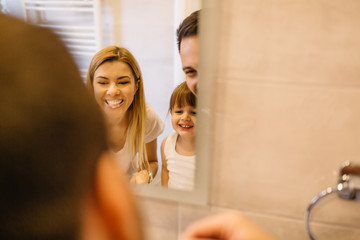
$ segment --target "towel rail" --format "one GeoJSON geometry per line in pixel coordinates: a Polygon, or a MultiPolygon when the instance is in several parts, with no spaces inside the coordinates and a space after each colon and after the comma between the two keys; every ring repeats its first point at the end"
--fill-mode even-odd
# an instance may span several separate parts
{"type": "MultiPolygon", "coordinates": [[[[73,55],[78,56],[83,56],[92,57],[94,54],[94,52],[90,52],[75,50],[77,51],[72,51],[73,55]]],[[[83,70],[87,72],[87,69],[85,69],[83,70]]]]}
{"type": "Polygon", "coordinates": [[[78,44],[74,44],[71,43],[67,44],[67,47],[71,49],[69,50],[73,49],[74,51],[79,50],[84,50],[95,53],[94,51],[94,47],[93,46],[89,46],[78,44]]]}
{"type": "Polygon", "coordinates": [[[72,38],[77,39],[75,38],[82,39],[80,38],[92,39],[96,39],[96,37],[94,37],[94,33],[89,32],[89,33],[72,32],[67,32],[53,31],[57,34],[62,38],[72,38]]]}
{"type": "Polygon", "coordinates": [[[66,25],[48,24],[39,24],[40,26],[50,28],[55,30],[56,29],[73,30],[86,30],[95,31],[95,26],[88,25],[66,25]]]}
{"type": "Polygon", "coordinates": [[[77,63],[83,79],[85,79],[87,69],[83,66],[88,66],[92,56],[102,47],[101,14],[101,7],[100,0],[70,0],[66,1],[54,0],[23,0],[26,21],[50,29],[59,36],[59,37],[65,44],[77,63]],[[73,17],[74,21],[71,20],[73,17]]]}
{"type": "Polygon", "coordinates": [[[86,45],[86,46],[91,45],[93,49],[96,43],[94,40],[88,39],[82,39],[78,38],[80,39],[72,38],[62,38],[63,41],[70,44],[70,43],[74,43],[86,45]]]}
{"type": "Polygon", "coordinates": [[[26,8],[27,10],[42,11],[64,11],[81,12],[89,12],[89,13],[93,12],[93,9],[91,8],[85,8],[81,7],[77,8],[73,7],[54,7],[36,6],[27,6],[26,8]]]}
{"type": "Polygon", "coordinates": [[[341,164],[339,172],[338,184],[333,187],[329,187],[322,191],[312,199],[305,213],[305,221],[306,229],[311,240],[316,240],[316,238],[312,232],[310,225],[310,221],[311,213],[316,204],[322,199],[329,195],[334,193],[338,193],[338,196],[343,199],[350,200],[360,201],[360,165],[351,163],[350,161],[346,161],[341,164]]]}
{"type": "Polygon", "coordinates": [[[55,0],[24,0],[24,3],[27,4],[35,4],[52,5],[82,5],[86,6],[94,4],[95,2],[90,0],[86,1],[82,0],[77,1],[71,0],[73,1],[67,1],[61,0],[63,1],[55,0]]]}

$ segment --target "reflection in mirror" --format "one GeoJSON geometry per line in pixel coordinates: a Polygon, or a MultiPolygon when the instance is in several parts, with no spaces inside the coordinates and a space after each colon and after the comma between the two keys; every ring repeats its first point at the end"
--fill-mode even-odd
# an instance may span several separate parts
{"type": "MultiPolygon", "coordinates": [[[[147,103],[149,103],[165,123],[165,128],[163,132],[157,139],[157,157],[159,161],[159,169],[152,183],[148,185],[135,185],[134,190],[139,195],[179,201],[179,195],[183,201],[198,203],[206,201],[207,181],[207,166],[202,155],[206,155],[206,135],[209,131],[205,130],[208,126],[206,120],[207,109],[206,104],[202,103],[202,99],[207,97],[199,95],[199,108],[197,117],[202,124],[197,128],[197,132],[201,132],[196,141],[201,141],[201,146],[197,145],[197,155],[195,181],[194,191],[186,194],[177,190],[161,187],[161,162],[160,145],[164,138],[168,136],[174,131],[171,122],[171,116],[168,112],[170,96],[176,86],[184,80],[184,76],[175,37],[175,32],[181,21],[191,13],[201,7],[200,0],[176,0],[172,1],[166,0],[147,1],[141,0],[124,0],[120,1],[110,0],[94,1],[100,3],[99,18],[101,24],[97,26],[100,31],[95,35],[99,36],[97,50],[88,55],[88,59],[79,64],[79,68],[86,68],[95,52],[106,46],[112,45],[123,46],[130,50],[139,63],[144,79],[144,89],[147,103]]],[[[25,19],[23,0],[2,0],[6,5],[9,13],[25,19]]],[[[81,23],[86,19],[76,19],[76,23],[81,23]]],[[[83,70],[82,74],[85,79],[85,75],[83,70]]],[[[36,17],[41,18],[40,13],[36,17]]],[[[86,44],[84,40],[81,44],[86,44]]],[[[201,85],[205,87],[206,83],[201,85]]],[[[84,17],[83,13],[79,14],[84,17]]]]}
{"type": "MultiPolygon", "coordinates": [[[[144,76],[146,96],[151,105],[156,109],[160,116],[164,119],[166,126],[164,133],[158,138],[159,143],[173,132],[168,111],[168,107],[170,97],[173,90],[179,83],[185,80],[176,40],[176,30],[181,22],[194,11],[200,9],[200,3],[195,7],[188,9],[184,6],[177,6],[169,1],[156,1],[164,3],[156,6],[136,6],[127,2],[121,6],[124,19],[122,23],[126,26],[122,26],[122,41],[126,47],[138,42],[137,46],[131,49],[141,65],[144,76]],[[126,38],[130,38],[139,35],[136,39],[126,41],[126,38]],[[166,49],[172,49],[172,51],[164,51],[166,45],[166,49]],[[131,5],[133,10],[126,9],[131,5]],[[165,5],[169,8],[164,10],[165,5]],[[124,30],[128,31],[126,34],[124,30]]],[[[207,116],[210,114],[211,94],[211,78],[212,70],[204,71],[202,76],[208,80],[206,83],[202,82],[201,84],[208,94],[201,95],[201,90],[198,96],[197,120],[197,124],[196,149],[196,167],[194,191],[188,192],[181,191],[169,188],[167,189],[157,186],[143,186],[135,185],[134,190],[141,196],[145,196],[179,201],[195,203],[205,203],[207,200],[207,187],[208,165],[206,160],[208,152],[210,129],[210,120],[207,116]]],[[[209,58],[205,63],[211,70],[211,61],[209,58]]],[[[213,23],[214,18],[209,18],[204,22],[213,23]]],[[[212,40],[210,40],[205,46],[212,44],[212,40]]],[[[208,57],[213,53],[208,52],[208,57]]],[[[174,1],[178,3],[183,1],[174,1]]]]}

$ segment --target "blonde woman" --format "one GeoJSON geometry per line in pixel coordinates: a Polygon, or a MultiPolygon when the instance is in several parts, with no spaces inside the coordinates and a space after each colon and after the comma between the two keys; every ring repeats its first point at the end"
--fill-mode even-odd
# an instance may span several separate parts
{"type": "Polygon", "coordinates": [[[150,183],[157,172],[158,167],[157,152],[157,138],[164,129],[164,123],[150,106],[145,103],[143,80],[140,68],[135,58],[127,49],[114,46],[109,46],[97,52],[91,60],[87,76],[87,85],[104,114],[107,123],[109,140],[110,147],[115,154],[121,166],[130,175],[130,182],[137,183],[150,183]]]}

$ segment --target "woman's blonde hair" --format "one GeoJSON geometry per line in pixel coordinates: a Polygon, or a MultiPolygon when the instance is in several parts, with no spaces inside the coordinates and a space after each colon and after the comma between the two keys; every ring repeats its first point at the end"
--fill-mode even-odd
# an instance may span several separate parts
{"type": "Polygon", "coordinates": [[[90,63],[87,75],[87,86],[91,93],[94,93],[93,83],[95,71],[105,62],[119,61],[128,64],[132,71],[135,79],[135,84],[138,84],[138,89],[135,94],[133,101],[128,110],[130,118],[129,121],[130,136],[129,145],[132,162],[132,166],[136,169],[136,163],[134,161],[138,152],[138,164],[137,171],[149,169],[149,164],[144,139],[145,127],[146,111],[144,90],[142,74],[138,63],[130,51],[125,48],[114,46],[109,46],[104,48],[95,54],[90,63]]]}

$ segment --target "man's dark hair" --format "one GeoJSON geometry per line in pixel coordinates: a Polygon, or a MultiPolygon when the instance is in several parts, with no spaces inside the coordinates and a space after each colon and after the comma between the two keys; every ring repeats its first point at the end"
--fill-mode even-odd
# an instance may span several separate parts
{"type": "Polygon", "coordinates": [[[200,10],[194,12],[186,18],[183,21],[179,26],[179,27],[177,30],[177,42],[179,53],[180,51],[181,42],[183,38],[193,36],[198,35],[198,26],[200,10]]]}
{"type": "Polygon", "coordinates": [[[95,102],[88,92],[78,72],[76,65],[64,46],[53,33],[43,28],[28,25],[20,20],[0,14],[0,46],[1,50],[0,67],[0,189],[0,239],[78,239],[80,219],[80,208],[85,195],[91,191],[94,178],[94,171],[98,158],[107,148],[104,123],[100,112],[95,102]]]}

